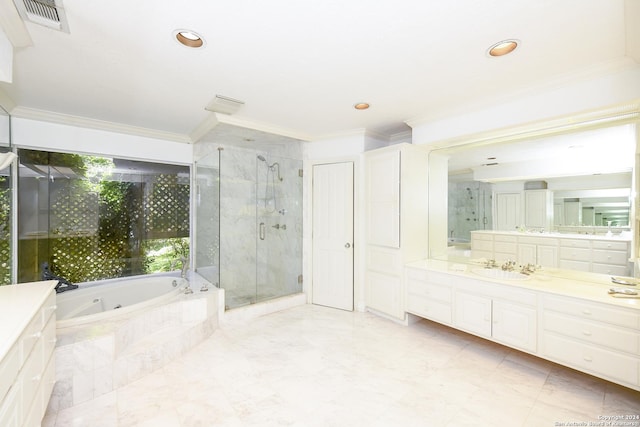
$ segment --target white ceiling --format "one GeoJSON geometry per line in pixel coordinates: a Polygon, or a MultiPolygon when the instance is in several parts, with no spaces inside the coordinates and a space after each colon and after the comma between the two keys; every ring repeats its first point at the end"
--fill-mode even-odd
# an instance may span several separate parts
{"type": "MultiPolygon", "coordinates": [[[[64,0],[70,33],[59,32],[30,22],[25,25],[34,45],[15,50],[12,83],[0,83],[0,88],[22,109],[42,110],[181,135],[192,136],[212,115],[203,108],[218,94],[246,102],[233,118],[237,123],[267,127],[299,139],[315,139],[365,128],[388,136],[409,129],[404,121],[437,115],[464,104],[477,104],[557,82],[616,61],[629,60],[626,39],[630,24],[625,22],[625,0],[474,0],[440,1],[399,0],[391,1],[351,0],[296,1],[204,0],[173,1],[129,0],[94,1],[64,0]],[[206,38],[206,47],[194,50],[181,46],[172,38],[174,29],[192,29],[206,38]],[[509,37],[521,40],[521,47],[508,57],[490,58],[485,54],[489,45],[509,37]],[[352,105],[361,100],[372,104],[368,111],[356,111],[352,105]]],[[[10,2],[2,1],[0,13],[7,14],[10,2]]]]}

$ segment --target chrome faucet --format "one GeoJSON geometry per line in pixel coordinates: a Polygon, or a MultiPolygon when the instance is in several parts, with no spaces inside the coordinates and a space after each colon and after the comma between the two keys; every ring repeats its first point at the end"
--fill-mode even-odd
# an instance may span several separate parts
{"type": "Polygon", "coordinates": [[[533,274],[536,270],[540,268],[540,266],[537,266],[533,264],[528,263],[528,264],[521,266],[521,273],[527,275],[533,274]]]}
{"type": "Polygon", "coordinates": [[[485,262],[485,268],[489,269],[497,267],[497,264],[495,259],[491,259],[486,261],[485,262]]]}
{"type": "Polygon", "coordinates": [[[181,274],[181,278],[186,279],[187,277],[187,273],[189,269],[189,260],[188,258],[183,256],[184,257],[180,257],[180,262],[182,263],[181,274]]]}

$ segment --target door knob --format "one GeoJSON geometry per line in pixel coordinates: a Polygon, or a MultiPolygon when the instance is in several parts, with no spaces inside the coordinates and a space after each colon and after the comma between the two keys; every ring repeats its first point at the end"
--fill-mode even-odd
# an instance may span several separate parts
{"type": "Polygon", "coordinates": [[[346,243],[345,245],[345,249],[346,247],[347,249],[351,247],[350,243],[346,243]]]}

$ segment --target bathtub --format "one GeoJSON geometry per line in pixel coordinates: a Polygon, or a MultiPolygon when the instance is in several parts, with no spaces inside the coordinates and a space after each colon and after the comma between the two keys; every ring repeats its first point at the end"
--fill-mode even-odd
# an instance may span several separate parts
{"type": "Polygon", "coordinates": [[[90,401],[127,385],[162,367],[171,361],[178,358],[210,336],[218,326],[220,306],[224,307],[223,292],[196,274],[192,274],[189,280],[194,293],[184,295],[185,281],[174,276],[148,276],[81,285],[79,289],[72,290],[57,294],[56,365],[56,382],[49,402],[48,413],[54,413],[60,410],[90,401]],[[200,292],[206,283],[208,292],[200,292]]]}
{"type": "Polygon", "coordinates": [[[149,276],[140,278],[134,278],[111,281],[100,284],[82,285],[77,289],[67,291],[56,295],[57,315],[57,328],[81,325],[103,320],[116,315],[121,315],[136,310],[164,303],[178,295],[185,287],[187,282],[183,279],[169,276],[149,276]]]}

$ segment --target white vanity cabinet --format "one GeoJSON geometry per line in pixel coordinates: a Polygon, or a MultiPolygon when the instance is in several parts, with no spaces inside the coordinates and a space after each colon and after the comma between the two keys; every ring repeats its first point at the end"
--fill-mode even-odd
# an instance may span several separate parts
{"type": "Polygon", "coordinates": [[[523,233],[478,230],[471,232],[471,252],[472,258],[480,258],[493,259],[500,263],[508,259],[514,260],[521,264],[532,264],[550,268],[559,268],[610,275],[625,276],[630,275],[630,241],[612,237],[586,235],[523,233]]]}
{"type": "Polygon", "coordinates": [[[517,238],[517,251],[518,255],[516,259],[520,264],[528,264],[539,265],[543,267],[555,268],[558,267],[558,240],[553,238],[539,237],[521,236],[517,238]]]}
{"type": "Polygon", "coordinates": [[[371,151],[364,153],[364,164],[366,180],[365,207],[367,213],[366,224],[366,262],[365,281],[366,303],[367,309],[396,319],[405,320],[404,287],[404,264],[425,257],[427,249],[428,169],[428,154],[423,148],[404,143],[371,151]]]}
{"type": "Polygon", "coordinates": [[[537,317],[537,297],[534,292],[512,288],[505,286],[472,279],[461,279],[461,285],[455,288],[454,319],[453,325],[458,328],[482,337],[533,353],[536,351],[537,317]]]}
{"type": "Polygon", "coordinates": [[[417,268],[412,268],[408,267],[406,270],[406,285],[407,289],[406,306],[406,311],[413,314],[448,325],[452,325],[453,313],[453,293],[450,276],[417,268]]]}
{"type": "Polygon", "coordinates": [[[614,307],[589,301],[550,295],[545,295],[542,299],[541,355],[546,358],[597,376],[637,389],[640,385],[640,313],[636,310],[614,307]]]}
{"type": "Polygon", "coordinates": [[[0,314],[2,321],[0,325],[0,427],[39,426],[46,410],[55,380],[54,351],[56,336],[55,295],[55,280],[4,286],[0,287],[0,314]]]}

